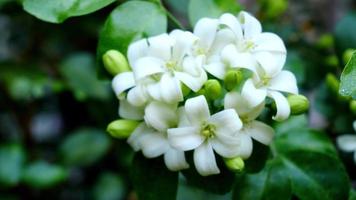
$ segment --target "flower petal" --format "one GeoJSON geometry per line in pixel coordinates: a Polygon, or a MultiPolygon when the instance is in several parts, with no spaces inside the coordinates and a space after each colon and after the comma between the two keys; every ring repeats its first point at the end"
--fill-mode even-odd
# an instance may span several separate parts
{"type": "Polygon", "coordinates": [[[178,127],[183,127],[191,125],[188,119],[186,114],[185,109],[182,105],[181,107],[179,107],[177,111],[178,113],[179,120],[178,125],[178,127]]]}
{"type": "Polygon", "coordinates": [[[356,151],[356,135],[346,134],[347,135],[342,135],[337,137],[336,141],[337,145],[342,151],[349,152],[356,151]]]}
{"type": "Polygon", "coordinates": [[[290,111],[290,106],[286,98],[280,92],[272,91],[268,91],[268,96],[275,100],[277,111],[275,116],[273,116],[273,119],[277,121],[282,121],[288,118],[290,114],[291,110],[290,111]]]}
{"type": "Polygon", "coordinates": [[[223,48],[222,52],[221,53],[221,57],[223,62],[227,63],[230,67],[235,68],[244,68],[249,70],[257,74],[256,69],[256,68],[258,64],[251,54],[246,52],[238,52],[238,51],[234,45],[230,44],[223,48]]]}
{"type": "Polygon", "coordinates": [[[235,16],[231,14],[227,13],[225,14],[223,14],[219,19],[221,24],[225,25],[231,29],[234,33],[237,40],[241,39],[243,34],[242,33],[242,29],[241,25],[235,16]]]}
{"type": "Polygon", "coordinates": [[[139,85],[129,90],[129,91],[127,95],[127,99],[128,101],[131,105],[139,107],[144,105],[147,101],[147,96],[145,91],[143,87],[144,86],[139,85]]]}
{"type": "Polygon", "coordinates": [[[287,92],[293,94],[298,94],[298,90],[297,83],[296,79],[293,73],[289,72],[290,71],[283,70],[276,76],[272,79],[271,78],[269,89],[275,90],[283,92],[287,92]]]}
{"type": "Polygon", "coordinates": [[[130,136],[127,140],[128,143],[135,151],[139,151],[141,149],[140,142],[142,138],[142,136],[148,133],[152,133],[154,131],[148,127],[147,126],[143,121],[142,123],[140,123],[136,129],[132,132],[130,136]]]}
{"type": "Polygon", "coordinates": [[[127,54],[128,56],[128,60],[131,66],[134,66],[135,62],[140,58],[147,56],[148,44],[147,39],[142,39],[130,44],[128,48],[127,54]]]}
{"type": "Polygon", "coordinates": [[[195,77],[187,73],[179,72],[175,72],[175,77],[182,82],[189,88],[195,92],[196,92],[201,89],[205,82],[206,82],[207,78],[207,76],[205,72],[203,71],[199,77],[195,77]]]}
{"type": "Polygon", "coordinates": [[[237,135],[240,141],[240,145],[238,147],[238,152],[237,156],[241,156],[243,158],[247,158],[251,156],[253,147],[253,143],[251,137],[248,135],[244,133],[239,133],[237,135]]]}
{"type": "Polygon", "coordinates": [[[258,45],[254,48],[254,51],[266,51],[277,52],[286,54],[286,48],[282,39],[277,35],[273,33],[265,32],[262,33],[257,35],[253,39],[254,43],[258,45]]]}
{"type": "Polygon", "coordinates": [[[242,97],[240,93],[233,91],[234,92],[229,92],[225,94],[224,103],[225,109],[229,109],[230,108],[235,109],[238,114],[240,118],[242,118],[246,121],[250,121],[256,119],[260,114],[264,108],[264,102],[263,102],[255,107],[251,108],[249,105],[248,100],[242,97]]]}
{"type": "Polygon", "coordinates": [[[145,114],[144,118],[146,123],[154,128],[160,132],[166,132],[168,128],[173,126],[177,124],[178,118],[177,114],[176,113],[176,106],[174,105],[169,105],[161,102],[153,101],[145,108],[145,114]]]}
{"type": "Polygon", "coordinates": [[[210,140],[212,146],[215,151],[220,155],[225,158],[231,158],[236,156],[239,154],[240,150],[239,148],[240,142],[239,138],[235,137],[231,137],[231,140],[225,140],[225,141],[217,137],[214,137],[216,138],[210,140]]]}
{"type": "Polygon", "coordinates": [[[188,119],[193,123],[191,124],[200,125],[200,123],[205,121],[209,119],[210,115],[209,107],[207,102],[204,96],[202,95],[186,100],[185,105],[185,109],[188,119]]]}
{"type": "Polygon", "coordinates": [[[148,95],[153,99],[158,101],[162,101],[161,91],[160,86],[160,82],[155,82],[157,81],[151,83],[147,83],[147,85],[146,86],[148,95]]]}
{"type": "Polygon", "coordinates": [[[254,139],[261,143],[266,145],[270,144],[273,138],[274,134],[274,129],[266,124],[263,123],[258,121],[251,121],[253,122],[249,123],[247,129],[246,127],[246,132],[254,139]]]}
{"type": "Polygon", "coordinates": [[[112,81],[112,87],[116,95],[119,99],[122,99],[124,95],[123,94],[122,96],[123,92],[132,87],[135,86],[135,81],[134,76],[132,72],[124,72],[115,76],[112,81]]]}
{"type": "Polygon", "coordinates": [[[196,24],[193,31],[194,35],[198,36],[199,39],[198,44],[199,42],[199,47],[204,49],[206,50],[210,49],[211,46],[215,38],[216,33],[218,26],[218,20],[209,18],[201,18],[196,24]]]}
{"type": "Polygon", "coordinates": [[[234,43],[235,39],[236,38],[234,32],[230,29],[225,29],[227,28],[218,30],[217,35],[216,33],[215,39],[210,49],[210,58],[212,54],[217,54],[220,58],[220,53],[223,47],[224,47],[229,44],[234,43]]]}
{"type": "Polygon", "coordinates": [[[161,155],[168,151],[169,147],[169,144],[167,139],[162,133],[154,132],[152,133],[147,133],[142,136],[140,141],[140,145],[142,149],[142,151],[145,157],[149,158],[153,158],[161,155]]]}
{"type": "Polygon", "coordinates": [[[190,54],[190,51],[192,48],[193,43],[198,40],[198,37],[196,36],[192,33],[188,31],[184,31],[177,29],[175,30],[174,30],[168,35],[171,37],[174,39],[175,39],[175,44],[173,45],[172,54],[172,59],[176,61],[180,61],[185,55],[190,54]]]}
{"type": "Polygon", "coordinates": [[[211,74],[216,77],[222,80],[223,79],[224,79],[226,72],[225,64],[224,64],[221,62],[214,62],[206,65],[204,65],[204,69],[211,74]]]}
{"type": "Polygon", "coordinates": [[[217,130],[216,129],[216,134],[219,135],[226,135],[230,136],[235,134],[236,132],[242,128],[242,123],[238,115],[234,109],[228,109],[219,112],[215,114],[210,117],[209,122],[215,125],[217,130]]]}
{"type": "Polygon", "coordinates": [[[150,56],[157,58],[161,60],[166,61],[170,60],[172,55],[171,56],[171,51],[174,44],[175,43],[174,39],[170,37],[167,33],[164,33],[159,35],[148,38],[149,49],[148,54],[150,56]]]}
{"type": "Polygon", "coordinates": [[[248,79],[244,84],[244,85],[241,92],[242,97],[247,100],[249,106],[251,107],[255,107],[260,104],[264,102],[265,99],[267,94],[267,90],[264,88],[256,88],[254,85],[253,81],[250,79],[248,79]]]}
{"type": "Polygon", "coordinates": [[[183,151],[176,150],[172,148],[170,148],[164,155],[164,161],[168,169],[169,169],[172,171],[178,171],[180,170],[189,168],[189,164],[186,161],[185,156],[183,151]]]}
{"type": "Polygon", "coordinates": [[[154,57],[144,57],[139,59],[138,59],[133,66],[133,70],[135,77],[136,80],[140,80],[148,76],[159,73],[163,73],[164,72],[163,63],[164,65],[163,61],[154,57]]]}
{"type": "Polygon", "coordinates": [[[171,146],[179,150],[184,151],[190,150],[194,149],[200,145],[204,142],[204,138],[199,134],[199,129],[196,127],[182,127],[178,128],[172,128],[167,130],[169,143],[171,144],[171,146]]]}
{"type": "Polygon", "coordinates": [[[212,147],[210,143],[206,142],[199,146],[194,152],[194,160],[195,166],[199,174],[203,176],[206,176],[220,173],[220,171],[218,167],[216,162],[214,153],[212,147]]]}
{"type": "Polygon", "coordinates": [[[285,53],[271,52],[263,51],[265,52],[257,52],[253,54],[254,57],[258,62],[263,69],[266,75],[270,77],[272,77],[281,72],[282,69],[286,60],[286,55],[285,53]]]}
{"type": "Polygon", "coordinates": [[[161,78],[160,83],[160,87],[161,95],[163,100],[168,103],[172,103],[179,102],[183,100],[183,94],[180,85],[179,80],[174,77],[173,77],[169,74],[164,74],[161,78]]]}
{"type": "Polygon", "coordinates": [[[242,11],[239,15],[238,18],[240,22],[242,25],[244,33],[244,37],[248,39],[252,38],[256,36],[262,32],[262,27],[259,21],[254,17],[250,14],[246,12],[242,11]]]}
{"type": "Polygon", "coordinates": [[[142,107],[137,107],[130,104],[127,100],[123,99],[124,100],[120,100],[119,107],[119,116],[126,119],[139,120],[143,119],[144,113],[144,108],[142,107]]]}

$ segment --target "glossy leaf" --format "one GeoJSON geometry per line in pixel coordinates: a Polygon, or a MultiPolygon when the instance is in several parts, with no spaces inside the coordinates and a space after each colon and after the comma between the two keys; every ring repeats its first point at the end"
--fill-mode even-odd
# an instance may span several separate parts
{"type": "Polygon", "coordinates": [[[90,165],[102,158],[107,151],[110,145],[110,141],[106,133],[102,131],[94,129],[81,129],[72,133],[64,140],[59,149],[62,156],[64,164],[72,165],[85,166],[90,165]]]}
{"type": "Polygon", "coordinates": [[[215,18],[220,16],[223,13],[229,12],[235,15],[242,9],[242,7],[237,1],[233,0],[190,0],[189,6],[188,8],[189,20],[191,25],[194,26],[196,22],[200,19],[204,17],[211,17],[215,18]]]}
{"type": "Polygon", "coordinates": [[[350,96],[354,99],[356,99],[356,52],[354,52],[351,58],[346,65],[342,73],[341,78],[339,93],[344,96],[350,96]]]}
{"type": "Polygon", "coordinates": [[[85,15],[86,14],[91,13],[104,7],[114,2],[116,0],[57,0],[53,1],[43,0],[23,0],[23,6],[24,10],[42,20],[49,22],[56,23],[60,23],[70,17],[77,16],[85,15]]]}
{"type": "MultiPolygon", "coordinates": [[[[117,7],[110,15],[106,21],[104,26],[101,32],[99,37],[98,52],[98,59],[101,64],[101,59],[102,55],[108,50],[115,49],[125,54],[130,43],[136,40],[141,38],[160,34],[161,33],[166,32],[167,26],[167,20],[165,12],[158,4],[150,2],[142,1],[129,1],[117,7]]],[[[102,65],[99,70],[99,75],[106,74],[102,65]]]]}
{"type": "Polygon", "coordinates": [[[32,187],[39,188],[46,188],[51,187],[60,183],[66,180],[68,176],[68,171],[64,168],[60,166],[47,163],[46,161],[38,161],[33,163],[32,163],[28,166],[25,169],[23,174],[22,179],[26,184],[32,187]]]}
{"type": "Polygon", "coordinates": [[[0,146],[0,185],[11,186],[15,186],[20,181],[21,175],[22,172],[25,159],[25,153],[20,145],[16,144],[7,144],[9,145],[4,145],[0,146]]]}
{"type": "Polygon", "coordinates": [[[144,157],[141,153],[135,155],[132,165],[131,172],[131,180],[132,178],[134,188],[140,200],[155,200],[159,199],[172,200],[176,199],[178,180],[178,173],[176,172],[169,171],[166,167],[161,157],[153,159],[148,159],[144,157]]]}

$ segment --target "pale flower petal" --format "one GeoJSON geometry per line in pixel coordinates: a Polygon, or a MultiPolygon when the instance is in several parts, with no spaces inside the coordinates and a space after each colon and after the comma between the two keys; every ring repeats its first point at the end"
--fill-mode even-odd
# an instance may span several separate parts
{"type": "Polygon", "coordinates": [[[221,62],[215,62],[211,63],[204,65],[204,68],[207,72],[221,80],[224,79],[226,73],[226,69],[225,64],[224,64],[221,62]]]}
{"type": "Polygon", "coordinates": [[[218,20],[209,18],[201,18],[196,24],[193,32],[199,39],[198,44],[199,42],[199,47],[205,49],[205,50],[210,49],[211,45],[213,44],[218,26],[218,20]]]}
{"type": "Polygon", "coordinates": [[[336,142],[338,146],[342,151],[349,152],[356,151],[356,135],[346,134],[347,135],[342,135],[337,137],[336,142]]]}
{"type": "Polygon", "coordinates": [[[135,62],[140,58],[147,56],[147,54],[148,44],[147,39],[141,39],[129,45],[127,53],[128,57],[129,64],[132,66],[134,66],[135,62]]]}
{"type": "Polygon", "coordinates": [[[144,105],[147,101],[147,96],[145,91],[143,87],[144,86],[139,85],[129,90],[129,92],[127,94],[127,98],[128,102],[134,106],[138,106],[139,107],[144,105]]]}
{"type": "Polygon", "coordinates": [[[225,14],[224,14],[219,18],[220,22],[220,24],[226,25],[228,27],[233,31],[236,37],[235,39],[237,40],[241,39],[243,34],[241,25],[235,16],[231,14],[227,13],[225,14]]]}
{"type": "Polygon", "coordinates": [[[298,94],[298,90],[296,78],[295,78],[294,74],[288,71],[284,70],[285,71],[282,71],[276,76],[272,79],[270,81],[269,89],[275,90],[283,92],[287,92],[293,94],[298,94]]]}
{"type": "Polygon", "coordinates": [[[171,146],[179,150],[185,151],[194,149],[203,143],[205,139],[199,134],[199,130],[200,131],[198,127],[181,127],[179,128],[172,128],[167,130],[169,143],[171,144],[171,146]]]}
{"type": "Polygon", "coordinates": [[[255,44],[259,44],[254,48],[254,51],[268,51],[273,52],[282,53],[286,54],[286,48],[281,38],[277,35],[273,33],[265,32],[262,33],[257,35],[253,38],[255,44]]]}
{"type": "Polygon", "coordinates": [[[156,101],[152,101],[145,109],[145,113],[144,118],[147,124],[149,125],[160,132],[166,132],[168,128],[169,128],[176,125],[178,117],[176,113],[176,106],[174,105],[170,105],[160,102],[156,101]]]}
{"type": "Polygon", "coordinates": [[[123,94],[124,91],[135,86],[135,81],[134,76],[132,72],[124,72],[115,76],[112,81],[112,87],[116,95],[119,99],[122,99],[124,95],[123,94]]]}
{"type": "Polygon", "coordinates": [[[119,107],[119,116],[122,118],[134,120],[142,120],[144,115],[144,108],[142,107],[137,107],[130,104],[127,100],[123,99],[124,100],[120,100],[119,107]]]}
{"type": "Polygon", "coordinates": [[[250,79],[248,79],[244,84],[244,85],[241,92],[242,97],[248,101],[248,105],[251,107],[255,107],[260,104],[263,103],[266,97],[267,93],[267,89],[263,88],[256,88],[254,85],[253,81],[250,79]]]}
{"type": "Polygon", "coordinates": [[[281,72],[282,69],[284,65],[286,59],[286,55],[285,53],[271,52],[263,51],[265,52],[257,52],[253,54],[254,57],[258,62],[263,69],[266,75],[270,77],[272,77],[281,72]]]}
{"type": "Polygon", "coordinates": [[[222,61],[226,63],[229,67],[236,68],[244,68],[249,70],[257,74],[256,70],[256,66],[259,64],[257,62],[250,53],[246,52],[238,52],[238,51],[234,45],[230,44],[223,48],[221,55],[222,61]]]}
{"type": "Polygon", "coordinates": [[[218,167],[216,162],[214,153],[212,147],[210,143],[206,142],[207,143],[204,143],[194,150],[194,160],[195,166],[199,174],[203,176],[206,176],[220,173],[220,171],[218,167]]]}
{"type": "Polygon", "coordinates": [[[276,107],[277,111],[275,116],[272,118],[277,121],[281,121],[285,120],[289,117],[291,110],[290,111],[290,106],[286,98],[280,92],[272,91],[268,91],[268,96],[275,100],[276,107]]]}
{"type": "Polygon", "coordinates": [[[254,17],[250,14],[246,12],[242,11],[239,15],[238,18],[243,27],[244,35],[245,38],[248,39],[252,38],[258,35],[262,32],[262,27],[259,21],[254,17]]]}
{"type": "Polygon", "coordinates": [[[161,78],[160,83],[160,87],[161,95],[163,100],[168,103],[172,103],[179,102],[183,100],[183,94],[181,88],[180,83],[177,78],[172,76],[169,74],[164,74],[161,78]]]}
{"type": "Polygon", "coordinates": [[[189,88],[195,92],[199,91],[202,87],[206,81],[207,80],[207,76],[205,72],[202,72],[200,77],[195,77],[187,73],[177,72],[175,72],[175,77],[183,83],[189,88]]]}
{"type": "Polygon", "coordinates": [[[173,45],[172,54],[172,59],[176,61],[178,61],[182,60],[183,57],[191,53],[192,46],[198,39],[199,38],[192,33],[188,31],[184,31],[177,29],[175,30],[174,30],[168,35],[171,37],[175,40],[175,44],[173,45]]]}
{"type": "Polygon", "coordinates": [[[147,126],[144,122],[141,122],[131,134],[129,138],[127,140],[128,144],[135,150],[133,151],[139,151],[141,149],[140,142],[142,138],[142,136],[149,133],[153,133],[154,131],[148,127],[147,126]]]}
{"type": "Polygon", "coordinates": [[[149,96],[153,99],[158,101],[162,101],[161,90],[160,82],[154,82],[150,83],[147,83],[146,85],[146,89],[149,96]]]}
{"type": "Polygon", "coordinates": [[[239,149],[240,142],[239,138],[235,137],[230,137],[230,140],[221,140],[221,139],[217,137],[215,138],[210,140],[212,146],[215,151],[220,155],[225,158],[229,158],[236,157],[240,152],[240,147],[239,149]]]}
{"type": "Polygon", "coordinates": [[[210,123],[215,125],[217,130],[216,133],[218,135],[232,135],[242,128],[242,123],[238,115],[234,109],[229,109],[218,112],[210,117],[209,122],[210,123]],[[225,130],[223,131],[225,132],[220,132],[221,129],[225,130]]]}
{"type": "Polygon", "coordinates": [[[138,59],[133,66],[132,66],[135,77],[136,80],[140,80],[151,75],[159,73],[163,73],[164,71],[163,65],[164,65],[163,61],[157,58],[153,57],[144,57],[138,59]]]}
{"type": "Polygon", "coordinates": [[[240,141],[240,145],[238,147],[238,152],[237,156],[239,156],[245,159],[251,156],[253,147],[253,143],[251,137],[248,135],[244,133],[238,133],[236,136],[238,137],[240,141]]]}
{"type": "Polygon", "coordinates": [[[164,155],[164,161],[168,169],[169,169],[172,171],[177,171],[189,168],[189,164],[186,161],[185,156],[183,151],[176,150],[172,148],[170,148],[164,155]]]}
{"type": "Polygon", "coordinates": [[[177,113],[178,111],[178,119],[179,117],[178,127],[185,127],[191,125],[190,122],[187,117],[184,106],[180,106],[182,107],[179,107],[177,113]]]}
{"type": "Polygon", "coordinates": [[[219,29],[217,33],[213,44],[212,45],[210,49],[209,54],[210,57],[215,54],[219,56],[217,57],[220,57],[220,53],[223,47],[234,42],[235,40],[235,34],[229,29],[219,29]]]}
{"type": "Polygon", "coordinates": [[[248,124],[247,123],[246,131],[252,138],[261,143],[266,145],[270,144],[273,138],[274,134],[274,129],[266,124],[263,123],[258,121],[253,121],[248,124]]]}
{"type": "Polygon", "coordinates": [[[185,104],[185,110],[188,118],[192,123],[193,124],[197,124],[197,125],[209,119],[210,115],[209,107],[207,102],[204,96],[202,95],[200,95],[200,96],[188,99],[185,104]]]}
{"type": "Polygon", "coordinates": [[[167,33],[164,33],[159,35],[148,38],[148,42],[149,46],[148,55],[153,57],[158,58],[164,61],[167,61],[172,58],[170,57],[172,56],[171,53],[172,47],[175,43],[174,39],[170,37],[167,33]]]}
{"type": "Polygon", "coordinates": [[[143,153],[145,157],[150,158],[158,157],[159,156],[165,153],[170,148],[167,139],[162,133],[154,132],[152,133],[145,133],[145,134],[141,136],[140,143],[141,148],[143,153]]]}

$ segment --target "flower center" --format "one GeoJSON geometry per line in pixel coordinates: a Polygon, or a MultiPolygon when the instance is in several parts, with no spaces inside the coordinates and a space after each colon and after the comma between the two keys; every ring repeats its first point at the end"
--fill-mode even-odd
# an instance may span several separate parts
{"type": "Polygon", "coordinates": [[[259,87],[268,86],[270,82],[271,78],[267,76],[263,76],[260,81],[257,85],[257,87],[259,87]]]}
{"type": "Polygon", "coordinates": [[[253,41],[249,40],[244,40],[246,41],[243,41],[239,48],[241,52],[247,52],[251,50],[256,47],[255,43],[253,41]]]}
{"type": "Polygon", "coordinates": [[[215,136],[216,128],[215,126],[211,124],[203,123],[201,127],[201,132],[200,130],[201,135],[205,137],[206,138],[214,138],[215,136]]]}
{"type": "Polygon", "coordinates": [[[176,62],[178,61],[169,60],[171,61],[166,62],[166,68],[170,71],[174,71],[178,63],[176,62]]]}

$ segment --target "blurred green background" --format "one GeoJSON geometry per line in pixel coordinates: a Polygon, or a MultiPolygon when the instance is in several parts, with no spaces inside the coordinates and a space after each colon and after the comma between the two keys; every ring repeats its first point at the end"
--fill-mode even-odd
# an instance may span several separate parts
{"type": "MultiPolygon", "coordinates": [[[[118,117],[118,102],[111,91],[110,80],[99,80],[96,74],[98,63],[96,52],[99,32],[109,14],[121,1],[88,15],[68,19],[60,25],[44,22],[25,12],[20,1],[0,0],[0,199],[97,199],[101,200],[118,199],[137,199],[128,176],[133,152],[126,142],[111,138],[105,131],[107,124],[118,117]]],[[[286,44],[288,51],[287,63],[285,68],[295,73],[301,92],[309,98],[311,106],[308,116],[308,124],[313,128],[326,131],[334,142],[337,135],[353,133],[352,123],[356,118],[356,108],[349,99],[338,96],[338,80],[348,56],[349,49],[356,48],[356,0],[240,0],[241,7],[257,16],[261,21],[265,31],[273,31],[282,37],[286,44]]],[[[188,185],[181,178],[178,193],[178,199],[230,199],[231,195],[213,195],[188,185]]],[[[189,0],[165,0],[163,5],[180,20],[184,27],[191,30],[187,13],[191,6],[189,0]]],[[[350,154],[339,152],[352,180],[356,180],[355,165],[350,154]]],[[[230,4],[220,4],[228,9],[230,4]]]]}

